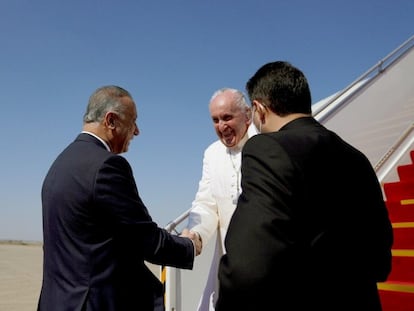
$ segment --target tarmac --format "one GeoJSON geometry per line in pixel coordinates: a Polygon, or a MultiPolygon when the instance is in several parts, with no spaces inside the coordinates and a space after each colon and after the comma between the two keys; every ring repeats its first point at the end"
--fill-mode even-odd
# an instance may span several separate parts
{"type": "Polygon", "coordinates": [[[41,242],[1,241],[0,242],[0,311],[36,311],[41,286],[43,254],[42,246],[41,242]]]}
{"type": "MultiPolygon", "coordinates": [[[[41,242],[12,241],[6,240],[0,240],[0,311],[36,311],[41,287],[43,268],[43,250],[41,242]]],[[[155,275],[159,275],[159,266],[146,263],[155,275]]]]}

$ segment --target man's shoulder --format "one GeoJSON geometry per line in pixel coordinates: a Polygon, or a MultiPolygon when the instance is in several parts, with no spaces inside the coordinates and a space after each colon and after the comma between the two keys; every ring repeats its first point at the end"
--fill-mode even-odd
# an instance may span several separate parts
{"type": "Polygon", "coordinates": [[[208,146],[205,150],[206,155],[207,154],[210,153],[214,153],[226,151],[226,147],[224,145],[220,140],[216,140],[208,146]]]}
{"type": "Polygon", "coordinates": [[[271,133],[266,133],[258,134],[253,136],[248,140],[243,148],[243,150],[246,154],[246,152],[260,153],[264,152],[265,149],[267,153],[270,150],[277,150],[281,148],[283,144],[280,139],[279,134],[278,132],[269,132],[271,133]]]}

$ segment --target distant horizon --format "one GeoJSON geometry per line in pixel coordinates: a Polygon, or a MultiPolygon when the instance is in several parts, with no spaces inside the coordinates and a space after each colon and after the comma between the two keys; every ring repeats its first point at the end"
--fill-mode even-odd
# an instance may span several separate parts
{"type": "Polygon", "coordinates": [[[22,245],[34,245],[43,244],[43,241],[39,240],[23,240],[5,239],[0,239],[0,244],[5,244],[22,245]]]}

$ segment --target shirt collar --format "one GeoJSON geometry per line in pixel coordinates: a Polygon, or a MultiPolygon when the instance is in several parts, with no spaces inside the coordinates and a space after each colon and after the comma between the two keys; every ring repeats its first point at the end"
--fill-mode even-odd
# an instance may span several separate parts
{"type": "Polygon", "coordinates": [[[82,133],[88,134],[96,138],[104,145],[107,150],[111,152],[111,150],[106,142],[101,138],[93,133],[92,133],[88,131],[82,131],[82,133]]]}

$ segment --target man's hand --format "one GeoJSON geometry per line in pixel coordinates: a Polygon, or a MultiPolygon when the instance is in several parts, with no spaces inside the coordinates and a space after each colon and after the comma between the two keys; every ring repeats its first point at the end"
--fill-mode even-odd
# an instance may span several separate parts
{"type": "Polygon", "coordinates": [[[186,228],[181,232],[180,236],[182,237],[186,237],[191,239],[195,247],[196,255],[197,256],[201,253],[202,247],[202,241],[200,235],[196,232],[191,231],[186,228]]]}

